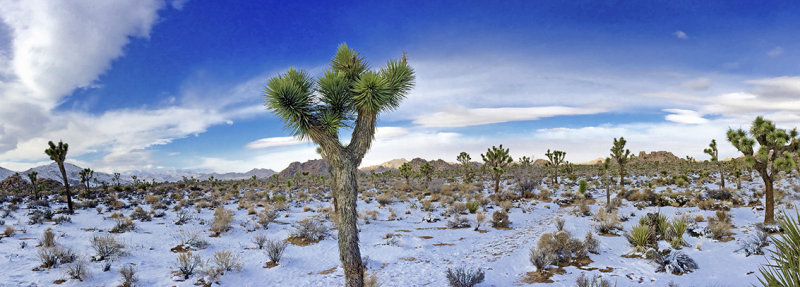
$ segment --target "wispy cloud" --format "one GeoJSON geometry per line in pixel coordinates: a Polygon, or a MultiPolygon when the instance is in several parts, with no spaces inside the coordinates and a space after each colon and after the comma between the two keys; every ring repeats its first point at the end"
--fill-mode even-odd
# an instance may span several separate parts
{"type": "Polygon", "coordinates": [[[672,33],[676,38],[680,39],[685,40],[689,38],[687,34],[683,31],[682,30],[678,30],[672,33]]]}
{"type": "Polygon", "coordinates": [[[545,117],[572,115],[581,115],[601,113],[607,111],[607,109],[595,107],[578,107],[556,106],[544,106],[538,107],[515,108],[511,107],[499,108],[479,108],[469,109],[461,107],[448,109],[450,110],[426,115],[421,115],[414,120],[414,123],[426,127],[462,127],[506,122],[535,120],[545,117]]]}
{"type": "Polygon", "coordinates": [[[772,49],[767,52],[767,55],[771,57],[775,57],[779,56],[784,53],[784,49],[781,47],[779,46],[772,49]]]}
{"type": "Polygon", "coordinates": [[[663,111],[667,112],[672,114],[666,116],[665,119],[672,122],[686,124],[701,124],[709,122],[707,119],[703,118],[701,114],[695,111],[690,110],[678,109],[664,109],[663,111]]]}

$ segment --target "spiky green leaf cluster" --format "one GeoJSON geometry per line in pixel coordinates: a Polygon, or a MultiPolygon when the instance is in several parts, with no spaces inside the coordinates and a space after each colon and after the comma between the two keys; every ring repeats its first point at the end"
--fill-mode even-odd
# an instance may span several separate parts
{"type": "Polygon", "coordinates": [[[614,137],[613,145],[611,149],[611,153],[610,155],[619,165],[623,165],[627,163],[631,156],[630,149],[625,149],[626,141],[623,136],[618,139],[614,137]]]}
{"type": "Polygon", "coordinates": [[[493,146],[487,150],[486,154],[481,154],[482,159],[490,172],[496,175],[502,175],[505,171],[506,166],[512,162],[513,160],[509,153],[509,149],[503,149],[502,143],[499,147],[493,146]]]}
{"type": "Polygon", "coordinates": [[[760,283],[764,286],[800,286],[800,214],[799,212],[794,220],[791,216],[786,216],[781,223],[784,233],[777,236],[772,236],[775,248],[771,250],[771,259],[772,263],[758,268],[763,278],[759,278],[760,283]]]}
{"type": "Polygon", "coordinates": [[[287,72],[270,78],[265,89],[265,106],[286,123],[286,127],[295,136],[302,139],[309,138],[318,144],[324,139],[338,141],[338,132],[341,127],[354,127],[357,115],[373,118],[380,112],[395,109],[406,96],[413,86],[415,78],[413,69],[408,65],[404,54],[400,60],[390,61],[378,71],[371,71],[363,57],[345,44],[341,44],[331,61],[330,68],[315,80],[307,73],[291,67],[287,72]]]}
{"type": "Polygon", "coordinates": [[[797,166],[792,154],[800,149],[800,141],[797,137],[798,133],[796,129],[788,131],[776,128],[774,123],[759,116],[753,122],[748,135],[748,133],[741,129],[734,130],[729,128],[727,134],[728,141],[744,155],[745,159],[745,164],[760,171],[767,171],[771,175],[773,171],[789,171],[797,166]],[[758,143],[758,149],[755,150],[756,143],[758,143]]]}
{"type": "Polygon", "coordinates": [[[46,155],[48,155],[50,159],[58,163],[63,163],[65,160],[68,151],[69,145],[60,141],[57,145],[50,141],[48,143],[49,148],[45,150],[46,155]]]}

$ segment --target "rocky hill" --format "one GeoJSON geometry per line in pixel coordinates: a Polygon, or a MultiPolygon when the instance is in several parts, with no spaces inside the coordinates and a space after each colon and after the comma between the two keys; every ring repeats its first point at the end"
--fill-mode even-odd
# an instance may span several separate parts
{"type": "Polygon", "coordinates": [[[310,174],[328,174],[327,166],[322,159],[316,159],[314,160],[310,160],[302,163],[298,162],[293,162],[286,168],[278,174],[282,177],[291,177],[298,173],[307,172],[310,174]]]}
{"type": "Polygon", "coordinates": [[[648,153],[641,151],[638,156],[632,158],[631,162],[636,163],[648,162],[651,163],[676,163],[684,160],[667,151],[655,151],[648,153]]]}
{"type": "Polygon", "coordinates": [[[0,180],[3,180],[10,176],[14,174],[16,172],[0,167],[0,180]]]}

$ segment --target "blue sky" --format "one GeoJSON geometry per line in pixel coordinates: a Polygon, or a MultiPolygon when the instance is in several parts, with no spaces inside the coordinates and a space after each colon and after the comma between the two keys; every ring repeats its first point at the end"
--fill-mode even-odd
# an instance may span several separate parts
{"type": "MultiPolygon", "coordinates": [[[[318,74],[324,70],[337,45],[345,42],[366,57],[374,69],[406,52],[417,74],[417,86],[398,110],[381,116],[377,138],[363,164],[370,165],[401,157],[441,158],[452,162],[461,150],[476,158],[491,145],[509,146],[515,158],[525,155],[541,158],[547,148],[566,150],[568,161],[583,162],[607,155],[613,137],[626,136],[632,151],[670,150],[679,155],[705,159],[702,150],[712,138],[723,141],[726,128],[745,126],[757,115],[765,115],[788,129],[800,123],[800,57],[796,30],[800,32],[800,5],[793,1],[479,1],[316,1],[238,1],[235,5],[222,1],[0,1],[0,132],[0,166],[18,170],[49,162],[42,152],[48,140],[62,139],[71,144],[70,157],[74,163],[104,171],[197,169],[221,171],[243,171],[258,167],[280,170],[291,162],[316,158],[313,144],[297,142],[263,106],[263,88],[268,77],[293,66],[318,74]]],[[[728,144],[720,144],[725,156],[736,155],[728,144]]]]}

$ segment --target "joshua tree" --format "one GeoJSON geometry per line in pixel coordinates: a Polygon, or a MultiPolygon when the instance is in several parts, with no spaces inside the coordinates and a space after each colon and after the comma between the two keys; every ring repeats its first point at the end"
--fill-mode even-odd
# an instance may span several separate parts
{"type": "Polygon", "coordinates": [[[704,149],[704,153],[705,153],[711,156],[711,157],[710,161],[713,163],[717,165],[720,175],[720,185],[723,190],[725,187],[725,177],[724,172],[723,163],[718,160],[718,152],[717,145],[715,139],[712,139],[710,145],[709,143],[709,148],[704,149]]]}
{"type": "Polygon", "coordinates": [[[486,167],[492,175],[495,183],[494,192],[498,194],[499,188],[499,182],[502,176],[505,171],[505,167],[513,161],[513,160],[509,154],[509,149],[503,149],[502,143],[499,147],[494,146],[487,150],[486,154],[480,154],[484,162],[486,167]]]}
{"type": "Polygon", "coordinates": [[[624,186],[624,178],[626,173],[625,166],[630,158],[631,154],[629,149],[625,149],[626,141],[623,137],[620,137],[619,140],[615,137],[614,140],[610,155],[616,162],[619,168],[620,179],[619,183],[621,190],[624,186]]]}
{"type": "Polygon", "coordinates": [[[419,167],[419,175],[425,179],[426,183],[430,183],[431,182],[434,170],[434,166],[429,163],[430,162],[426,162],[426,163],[419,167]]]}
{"type": "MultiPolygon", "coordinates": [[[[121,174],[117,172],[116,171],[113,175],[113,180],[116,186],[119,187],[120,185],[120,180],[121,174]]],[[[185,176],[184,177],[185,179],[185,176]]]]}
{"type": "Polygon", "coordinates": [[[471,158],[469,154],[465,152],[461,152],[457,157],[457,160],[462,166],[464,174],[464,179],[462,180],[466,183],[468,183],[472,181],[472,173],[470,168],[470,164],[471,158]]]}
{"type": "Polygon", "coordinates": [[[765,185],[765,216],[764,223],[774,223],[774,197],[773,186],[774,176],[781,171],[791,171],[796,165],[792,153],[797,152],[800,142],[797,137],[798,133],[796,129],[789,131],[782,129],[777,129],[772,122],[760,116],[753,121],[749,134],[741,129],[736,130],[730,129],[727,132],[728,141],[744,155],[746,165],[755,169],[760,174],[765,185]],[[754,146],[757,142],[759,146],[757,152],[754,146]]]}
{"type": "Polygon", "coordinates": [[[284,121],[287,128],[297,137],[304,139],[309,138],[321,147],[323,160],[331,168],[334,194],[338,204],[336,212],[339,218],[338,233],[339,251],[347,286],[363,286],[364,267],[358,245],[357,213],[356,208],[358,167],[373,141],[378,113],[396,109],[414,85],[414,70],[407,64],[405,53],[400,60],[390,61],[378,71],[368,70],[366,61],[354,50],[342,43],[331,61],[331,68],[315,81],[305,72],[291,68],[285,73],[269,79],[265,92],[266,107],[284,121]],[[352,128],[352,135],[349,144],[342,144],[339,139],[339,128],[352,128]]]}
{"type": "Polygon", "coordinates": [[[37,186],[37,180],[38,172],[34,171],[32,171],[26,175],[28,176],[28,177],[31,182],[32,188],[32,192],[34,199],[38,199],[39,198],[37,186]]]}
{"type": "Polygon", "coordinates": [[[607,208],[609,209],[611,208],[610,193],[609,183],[611,180],[608,176],[611,166],[611,159],[607,157],[602,163],[600,167],[600,169],[602,172],[602,177],[601,182],[605,185],[607,201],[606,202],[607,208]]]}
{"type": "Polygon", "coordinates": [[[558,184],[558,173],[559,167],[564,161],[565,156],[566,152],[561,151],[557,150],[552,151],[552,152],[548,149],[545,155],[548,159],[547,165],[553,168],[554,173],[553,182],[554,184],[558,184]]]}
{"type": "Polygon", "coordinates": [[[48,142],[49,148],[45,149],[45,153],[50,157],[50,159],[56,162],[62,175],[62,177],[66,191],[67,203],[69,213],[72,214],[73,212],[73,207],[71,197],[71,192],[64,165],[64,163],[68,150],[68,144],[59,141],[58,146],[51,141],[48,142]]]}
{"type": "Polygon", "coordinates": [[[90,183],[93,176],[94,171],[88,168],[84,168],[84,169],[79,172],[79,173],[81,180],[80,180],[85,189],[85,195],[87,196],[89,195],[90,183]]]}
{"type": "Polygon", "coordinates": [[[403,176],[405,178],[407,185],[410,185],[410,178],[412,174],[412,169],[411,165],[407,163],[403,163],[398,169],[402,177],[403,176]]]}

